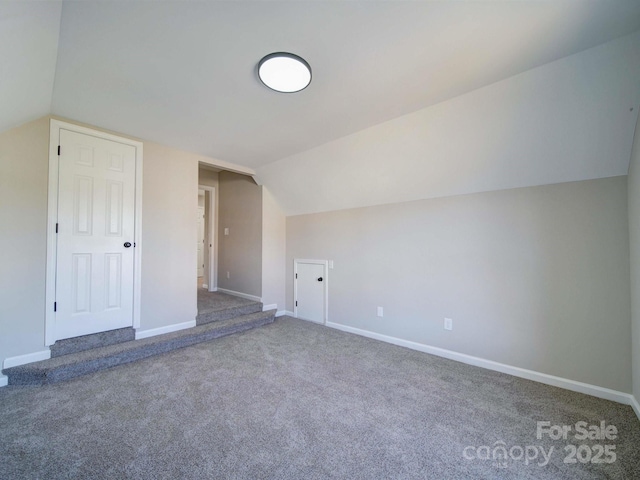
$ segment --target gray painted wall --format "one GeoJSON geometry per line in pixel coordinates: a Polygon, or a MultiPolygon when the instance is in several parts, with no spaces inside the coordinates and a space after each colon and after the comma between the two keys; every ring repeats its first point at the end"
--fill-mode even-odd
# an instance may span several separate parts
{"type": "Polygon", "coordinates": [[[631,392],[631,369],[629,255],[626,176],[612,178],[517,189],[288,217],[287,222],[287,310],[293,310],[293,258],[334,259],[336,268],[329,270],[329,321],[624,392],[631,392]],[[443,330],[443,317],[453,318],[454,331],[443,330]],[[376,318],[376,306],[384,307],[385,317],[376,318]]]}
{"type": "Polygon", "coordinates": [[[278,311],[285,311],[285,287],[286,275],[285,271],[286,259],[286,218],[281,208],[267,188],[262,186],[262,205],[263,209],[262,218],[262,297],[264,305],[277,305],[278,311]]]}
{"type": "Polygon", "coordinates": [[[260,297],[262,293],[262,187],[256,185],[251,177],[224,171],[219,173],[218,265],[218,288],[221,288],[260,297]],[[224,235],[225,228],[229,228],[229,235],[224,235]]]}
{"type": "Polygon", "coordinates": [[[0,369],[3,358],[44,350],[44,323],[48,164],[49,134],[49,118],[43,118],[0,134],[0,243],[0,369]]]}
{"type": "Polygon", "coordinates": [[[634,144],[631,159],[628,180],[628,203],[630,250],[631,296],[632,328],[632,347],[633,393],[637,401],[640,402],[640,121],[636,127],[634,144]]]}
{"type": "Polygon", "coordinates": [[[145,141],[144,146],[142,236],[142,272],[141,331],[194,320],[197,313],[197,280],[196,276],[197,254],[197,244],[198,160],[196,155],[145,141]]]}

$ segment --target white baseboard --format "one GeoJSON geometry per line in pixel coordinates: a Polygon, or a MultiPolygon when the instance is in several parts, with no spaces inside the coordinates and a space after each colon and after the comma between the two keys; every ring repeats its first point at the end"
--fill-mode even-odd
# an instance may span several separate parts
{"type": "Polygon", "coordinates": [[[5,376],[0,374],[0,388],[8,385],[8,377],[5,376]]]}
{"type": "Polygon", "coordinates": [[[312,323],[319,325],[324,325],[329,323],[327,321],[327,323],[303,318],[299,317],[294,317],[300,320],[306,321],[312,323]]]}
{"type": "Polygon", "coordinates": [[[217,291],[231,295],[236,296],[247,299],[252,300],[257,302],[261,302],[262,300],[261,298],[256,296],[234,291],[221,288],[218,288],[217,291]]]}
{"type": "Polygon", "coordinates": [[[208,284],[204,284],[203,282],[202,287],[204,289],[208,289],[208,284]]]}
{"type": "Polygon", "coordinates": [[[135,339],[137,340],[151,337],[163,334],[170,333],[181,330],[191,328],[196,326],[196,320],[180,323],[157,328],[140,331],[139,330],[135,332],[135,339]]]}
{"type": "Polygon", "coordinates": [[[633,398],[630,394],[572,380],[543,373],[512,366],[448,350],[377,333],[327,321],[329,327],[404,347],[471,365],[492,370],[549,385],[558,387],[627,405],[632,405],[633,398]]]}
{"type": "Polygon", "coordinates": [[[271,304],[267,305],[263,305],[263,311],[274,310],[275,308],[276,312],[275,317],[280,317],[285,315],[288,313],[285,311],[279,311],[277,310],[278,306],[277,304],[271,304]]]}
{"type": "Polygon", "coordinates": [[[212,288],[207,291],[212,292],[217,292],[218,290],[217,286],[212,288]]]}
{"type": "Polygon", "coordinates": [[[295,316],[293,312],[291,311],[285,311],[287,310],[283,311],[283,314],[287,316],[294,317],[295,319],[295,316]]]}
{"type": "Polygon", "coordinates": [[[640,404],[637,399],[633,396],[631,396],[631,400],[630,404],[639,420],[640,420],[640,404]]]}
{"type": "Polygon", "coordinates": [[[51,358],[51,352],[48,348],[47,350],[40,351],[18,356],[10,357],[6,358],[3,363],[3,368],[5,369],[26,364],[44,360],[47,360],[51,358]]]}

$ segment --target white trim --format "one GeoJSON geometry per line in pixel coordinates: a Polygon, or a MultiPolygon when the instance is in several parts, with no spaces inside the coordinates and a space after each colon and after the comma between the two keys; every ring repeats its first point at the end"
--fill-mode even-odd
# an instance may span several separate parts
{"type": "Polygon", "coordinates": [[[204,185],[198,185],[199,190],[208,191],[209,193],[209,203],[208,207],[209,213],[208,223],[209,227],[208,237],[210,246],[207,246],[209,252],[208,257],[209,261],[208,284],[203,284],[203,288],[207,289],[209,292],[213,292],[217,291],[217,280],[216,275],[217,271],[216,266],[216,250],[215,246],[216,238],[216,229],[217,225],[216,216],[216,187],[204,185]]]}
{"type": "Polygon", "coordinates": [[[135,210],[134,257],[134,273],[133,326],[134,329],[140,328],[141,322],[141,297],[142,275],[142,228],[143,184],[143,143],[131,141],[130,145],[133,145],[136,149],[136,185],[135,210]]]}
{"type": "Polygon", "coordinates": [[[258,302],[260,302],[263,300],[261,298],[256,296],[230,290],[222,288],[218,288],[217,291],[231,295],[251,300],[258,302]]]}
{"type": "Polygon", "coordinates": [[[287,316],[294,317],[295,319],[295,315],[294,312],[286,310],[282,312],[284,313],[283,314],[287,316]]]}
{"type": "Polygon", "coordinates": [[[263,305],[263,311],[273,310],[273,309],[277,310],[278,307],[277,304],[271,304],[267,305],[263,305]]]}
{"type": "Polygon", "coordinates": [[[7,369],[13,367],[31,363],[51,359],[51,352],[48,348],[47,350],[39,351],[23,355],[5,358],[3,365],[3,369],[7,369]]]}
{"type": "Polygon", "coordinates": [[[141,312],[142,222],[142,199],[143,143],[137,141],[54,119],[50,119],[50,130],[48,176],[48,205],[47,238],[46,278],[45,295],[45,345],[50,346],[57,340],[55,332],[55,314],[53,310],[53,304],[56,298],[56,254],[57,250],[55,228],[57,220],[58,204],[58,182],[59,160],[57,152],[61,129],[67,130],[133,146],[136,150],[135,184],[134,245],[133,313],[132,328],[139,328],[141,312]]]}
{"type": "Polygon", "coordinates": [[[279,317],[287,315],[289,313],[286,311],[277,311],[275,315],[275,317],[279,317]]]}
{"type": "Polygon", "coordinates": [[[229,171],[237,173],[254,177],[256,173],[254,169],[244,166],[221,160],[208,157],[199,157],[199,163],[206,165],[215,167],[216,169],[229,171]]]}
{"type": "Polygon", "coordinates": [[[324,304],[323,321],[321,322],[312,321],[313,323],[326,324],[328,323],[328,285],[329,281],[328,268],[328,260],[306,259],[294,259],[294,311],[293,317],[299,318],[297,314],[297,294],[298,286],[297,272],[299,263],[314,264],[318,264],[323,266],[323,276],[324,280],[323,284],[324,304]]]}
{"type": "Polygon", "coordinates": [[[0,374],[0,388],[8,385],[8,377],[5,376],[0,374]]]}
{"type": "Polygon", "coordinates": [[[630,396],[630,404],[639,420],[640,420],[640,405],[638,401],[634,396],[630,396]]]}
{"type": "Polygon", "coordinates": [[[135,339],[138,340],[155,336],[178,331],[194,327],[196,326],[196,320],[185,322],[177,324],[174,324],[162,327],[140,331],[135,331],[135,339]]]}
{"type": "Polygon", "coordinates": [[[353,327],[335,323],[327,322],[327,326],[332,328],[404,347],[471,365],[503,373],[557,387],[609,400],[631,406],[633,398],[630,394],[572,380],[543,373],[512,366],[448,350],[381,334],[353,327]]]}
{"type": "Polygon", "coordinates": [[[49,153],[48,172],[48,199],[47,232],[46,272],[45,281],[45,345],[49,346],[55,343],[55,313],[53,310],[53,304],[55,297],[56,260],[57,242],[55,227],[57,221],[58,201],[58,179],[56,174],[59,170],[59,158],[57,154],[57,147],[59,143],[59,134],[60,128],[54,124],[54,120],[50,120],[50,127],[49,153]]]}

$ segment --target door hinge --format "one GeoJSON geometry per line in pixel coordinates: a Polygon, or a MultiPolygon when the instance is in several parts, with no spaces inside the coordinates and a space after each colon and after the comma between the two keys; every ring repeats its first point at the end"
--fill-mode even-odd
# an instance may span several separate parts
{"type": "Polygon", "coordinates": [[[59,230],[59,225],[57,222],[55,228],[55,233],[57,234],[59,230]]]}
{"type": "Polygon", "coordinates": [[[61,154],[61,147],[62,146],[58,145],[57,155],[60,156],[61,154]]]}
{"type": "Polygon", "coordinates": [[[58,311],[57,310],[57,302],[54,302],[54,312],[58,311]]]}
{"type": "Polygon", "coordinates": [[[298,302],[296,300],[295,304],[296,308],[298,306],[298,302]]]}
{"type": "Polygon", "coordinates": [[[298,274],[296,272],[295,276],[296,280],[298,278],[298,274]]]}

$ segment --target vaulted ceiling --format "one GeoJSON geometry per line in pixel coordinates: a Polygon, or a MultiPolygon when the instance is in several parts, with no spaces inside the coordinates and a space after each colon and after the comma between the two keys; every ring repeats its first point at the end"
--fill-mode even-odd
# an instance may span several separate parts
{"type": "Polygon", "coordinates": [[[60,2],[0,1],[0,57],[3,73],[0,77],[0,131],[50,113],[245,166],[256,168],[518,74],[640,29],[640,1],[523,1],[411,2],[389,1],[300,2],[196,1],[151,2],[71,1],[60,2]],[[288,50],[304,57],[313,66],[312,86],[297,94],[278,94],[267,89],[256,79],[256,64],[266,53],[288,50]]]}

